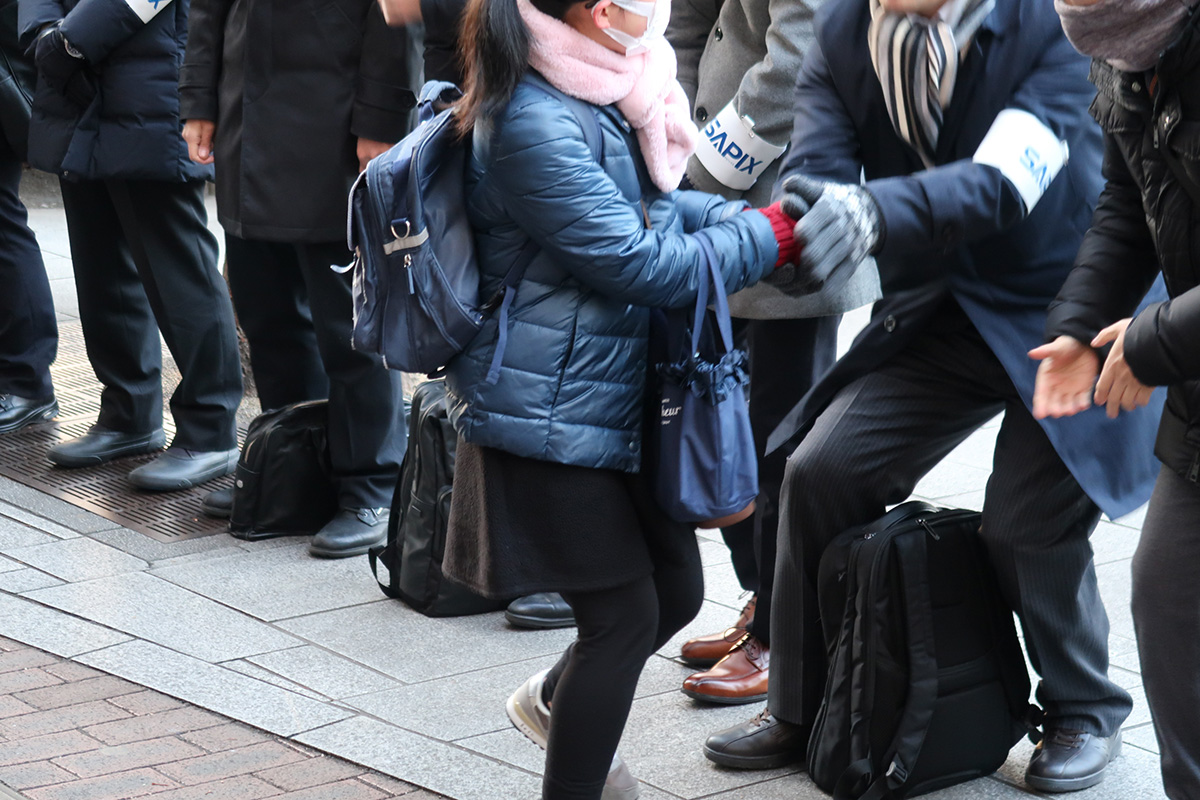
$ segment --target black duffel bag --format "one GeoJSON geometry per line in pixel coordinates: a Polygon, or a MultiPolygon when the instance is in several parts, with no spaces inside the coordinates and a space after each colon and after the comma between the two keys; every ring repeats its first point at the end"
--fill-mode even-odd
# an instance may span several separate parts
{"type": "Polygon", "coordinates": [[[230,533],[237,538],[252,540],[290,534],[314,534],[331,520],[338,511],[338,501],[327,445],[328,401],[320,400],[299,403],[263,413],[251,421],[235,472],[234,500],[230,520],[230,533]]]}
{"type": "Polygon", "coordinates": [[[843,533],[826,549],[818,569],[819,604],[829,662],[827,684],[808,749],[808,770],[815,783],[838,800],[876,800],[909,797],[992,773],[1004,763],[1012,746],[1026,733],[1034,733],[1041,711],[1029,703],[1030,681],[1009,608],[1002,597],[979,535],[981,515],[975,511],[943,509],[921,502],[907,502],[870,524],[843,533]]]}

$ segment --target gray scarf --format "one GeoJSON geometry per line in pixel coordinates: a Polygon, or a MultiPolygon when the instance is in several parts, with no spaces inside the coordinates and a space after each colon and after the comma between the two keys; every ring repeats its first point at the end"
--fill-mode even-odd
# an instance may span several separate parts
{"type": "Polygon", "coordinates": [[[1082,54],[1106,61],[1119,70],[1137,72],[1148,70],[1156,65],[1161,55],[1180,33],[1197,0],[1100,0],[1090,5],[1070,5],[1060,0],[1055,0],[1055,8],[1060,16],[1064,31],[1071,44],[1082,54]]]}

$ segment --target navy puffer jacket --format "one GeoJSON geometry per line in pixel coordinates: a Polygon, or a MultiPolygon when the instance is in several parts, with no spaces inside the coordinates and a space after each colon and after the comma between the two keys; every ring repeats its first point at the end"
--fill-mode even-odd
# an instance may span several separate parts
{"type": "Polygon", "coordinates": [[[630,126],[614,107],[594,108],[603,135],[600,162],[593,159],[577,117],[560,100],[525,82],[493,124],[477,127],[468,179],[468,213],[475,230],[483,274],[482,297],[492,296],[529,238],[540,248],[518,286],[508,320],[508,336],[498,383],[485,382],[499,335],[494,314],[466,350],[449,365],[447,377],[452,422],[467,441],[532,458],[588,467],[638,471],[641,459],[641,419],[645,390],[649,307],[680,307],[692,304],[704,269],[700,248],[690,233],[703,228],[713,240],[728,293],[753,283],[772,270],[779,252],[770,224],[761,213],[741,213],[747,204],[697,192],[661,192],[651,183],[630,126]]]}
{"type": "Polygon", "coordinates": [[[192,164],[180,134],[178,79],[187,36],[188,0],[20,0],[19,21],[22,45],[28,46],[44,26],[62,19],[64,37],[83,54],[99,76],[99,94],[87,109],[81,109],[38,79],[30,132],[29,162],[37,168],[81,181],[113,178],[178,181],[212,178],[212,167],[192,164]],[[143,22],[156,8],[158,13],[143,22]]]}

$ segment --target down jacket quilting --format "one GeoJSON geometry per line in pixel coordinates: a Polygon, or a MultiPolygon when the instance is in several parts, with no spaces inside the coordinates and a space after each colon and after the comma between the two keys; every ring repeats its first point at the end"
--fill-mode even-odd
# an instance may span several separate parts
{"type": "Polygon", "coordinates": [[[212,179],[212,167],[192,164],[181,136],[177,85],[180,65],[186,43],[189,0],[164,0],[170,4],[144,23],[132,5],[161,6],[163,0],[20,0],[19,21],[22,46],[28,47],[45,25],[63,20],[62,31],[67,40],[83,54],[99,76],[99,93],[86,110],[79,107],[38,79],[29,139],[29,162],[35,167],[70,179],[95,180],[112,178],[177,181],[212,179]]]}
{"type": "Polygon", "coordinates": [[[540,248],[519,283],[509,316],[507,343],[497,384],[487,384],[486,377],[498,337],[497,318],[493,314],[467,349],[449,365],[447,377],[451,421],[468,441],[532,458],[582,466],[637,471],[641,460],[641,420],[645,394],[649,307],[682,307],[693,303],[704,268],[698,243],[688,233],[704,228],[711,237],[729,293],[754,282],[773,269],[779,251],[769,223],[761,213],[742,213],[748,206],[699,192],[660,192],[650,180],[629,125],[614,107],[594,108],[603,135],[600,161],[593,159],[578,118],[559,100],[524,82],[494,122],[476,127],[468,179],[468,212],[475,231],[483,276],[480,296],[491,297],[529,238],[540,248]]]}

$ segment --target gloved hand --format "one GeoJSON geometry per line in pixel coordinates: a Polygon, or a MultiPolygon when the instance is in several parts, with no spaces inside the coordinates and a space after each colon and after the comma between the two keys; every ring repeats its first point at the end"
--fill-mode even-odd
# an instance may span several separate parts
{"type": "Polygon", "coordinates": [[[802,295],[824,290],[835,292],[846,284],[865,258],[876,251],[881,242],[883,227],[882,217],[875,201],[865,189],[857,185],[823,182],[801,174],[786,179],[782,186],[785,193],[781,200],[783,210],[790,216],[798,220],[794,232],[800,251],[793,282],[779,287],[791,295],[802,295]]]}
{"type": "Polygon", "coordinates": [[[63,95],[73,103],[83,108],[91,104],[97,93],[97,83],[94,73],[84,57],[70,46],[61,31],[60,25],[56,24],[42,32],[34,43],[34,58],[38,71],[49,87],[63,95]]]}

